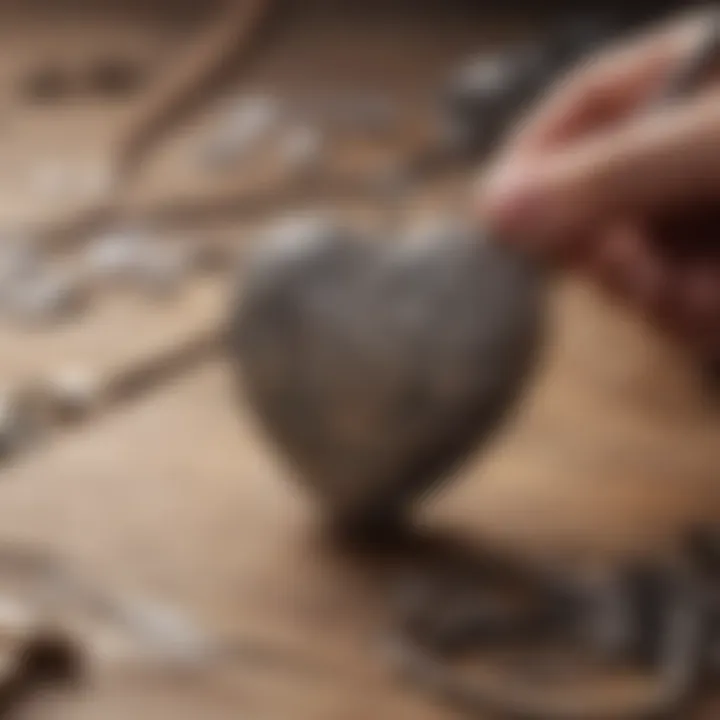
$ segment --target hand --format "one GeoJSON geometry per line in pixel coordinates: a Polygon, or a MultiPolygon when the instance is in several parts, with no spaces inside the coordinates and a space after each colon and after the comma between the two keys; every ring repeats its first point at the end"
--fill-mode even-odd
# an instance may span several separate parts
{"type": "Polygon", "coordinates": [[[648,104],[663,91],[672,75],[703,41],[709,24],[703,15],[689,17],[605,52],[574,70],[517,130],[478,189],[477,204],[483,220],[493,232],[555,261],[563,261],[590,272],[592,276],[704,351],[720,353],[720,91],[720,84],[710,84],[694,95],[649,113],[648,104]]]}

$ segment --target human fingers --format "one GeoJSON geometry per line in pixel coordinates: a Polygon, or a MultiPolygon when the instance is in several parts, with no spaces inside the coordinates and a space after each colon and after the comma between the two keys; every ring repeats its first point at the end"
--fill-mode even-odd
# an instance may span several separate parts
{"type": "Polygon", "coordinates": [[[521,122],[500,154],[501,162],[508,162],[515,158],[538,152],[586,133],[609,125],[632,112],[660,91],[663,85],[672,72],[701,42],[709,27],[705,13],[696,13],[648,31],[641,36],[618,43],[585,60],[552,88],[547,99],[521,122]]]}
{"type": "Polygon", "coordinates": [[[715,90],[676,106],[628,121],[620,127],[585,140],[581,140],[540,158],[516,163],[506,172],[491,179],[478,200],[478,210],[489,227],[502,237],[514,238],[539,247],[550,246],[570,236],[612,223],[617,218],[653,215],[658,208],[720,198],[720,91],[715,90]]]}
{"type": "Polygon", "coordinates": [[[696,256],[681,261],[663,252],[657,237],[649,225],[627,222],[607,229],[592,242],[586,244],[587,251],[578,264],[599,284],[661,328],[669,332],[703,356],[716,357],[720,351],[720,255],[696,256]]]}

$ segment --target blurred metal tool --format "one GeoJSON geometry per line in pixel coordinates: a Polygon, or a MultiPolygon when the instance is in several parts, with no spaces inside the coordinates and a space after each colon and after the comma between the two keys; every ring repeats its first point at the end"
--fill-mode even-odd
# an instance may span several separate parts
{"type": "Polygon", "coordinates": [[[648,109],[652,111],[677,100],[699,89],[708,81],[720,71],[720,8],[713,8],[706,13],[707,22],[704,35],[700,42],[698,47],[677,69],[662,89],[659,95],[651,100],[648,109]]]}

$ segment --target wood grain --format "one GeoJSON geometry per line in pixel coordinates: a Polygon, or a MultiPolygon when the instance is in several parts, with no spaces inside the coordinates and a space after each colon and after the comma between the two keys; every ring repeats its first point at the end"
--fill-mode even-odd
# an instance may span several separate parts
{"type": "MultiPolygon", "coordinates": [[[[179,605],[208,627],[247,638],[279,660],[270,663],[250,660],[209,677],[179,683],[160,678],[101,677],[82,693],[33,708],[33,717],[68,718],[181,717],[334,720],[388,719],[440,720],[454,716],[432,701],[399,684],[384,671],[374,640],[384,614],[377,588],[318,537],[318,520],[281,458],[275,456],[244,407],[238,406],[223,362],[211,360],[88,425],[66,432],[0,472],[0,541],[22,541],[61,552],[100,581],[150,593],[179,605]]],[[[720,415],[713,410],[687,357],[582,283],[567,281],[556,287],[554,323],[541,373],[520,414],[487,455],[468,464],[448,490],[428,504],[422,520],[502,550],[546,562],[586,564],[624,555],[662,552],[688,522],[720,519],[720,415]]],[[[388,18],[368,13],[330,15],[294,16],[247,79],[230,85],[234,89],[270,90],[300,97],[316,89],[379,88],[407,100],[411,115],[430,106],[434,87],[451,63],[479,45],[491,46],[514,34],[508,23],[425,22],[419,17],[388,18]]],[[[0,381],[11,384],[61,365],[84,364],[111,374],[152,353],[176,346],[216,321],[223,308],[224,288],[212,280],[190,284],[173,305],[153,305],[140,298],[107,292],[80,323],[33,335],[4,327],[0,331],[0,381]]],[[[186,155],[214,111],[209,107],[160,147],[134,185],[129,202],[142,209],[163,201],[245,191],[258,178],[250,167],[223,178],[199,176],[186,155]]],[[[131,109],[99,107],[46,111],[15,109],[14,136],[24,142],[17,162],[27,162],[40,137],[43,151],[71,147],[76,157],[101,164],[131,109]]],[[[412,118],[373,155],[364,153],[368,145],[338,138],[337,165],[353,168],[384,159],[423,134],[412,118]]],[[[18,203],[2,211],[3,218],[53,217],[58,208],[18,190],[18,203]]],[[[457,200],[457,186],[425,189],[407,209],[412,216],[457,200]]],[[[26,59],[39,52],[41,22],[19,42],[0,46],[0,57],[23,44],[26,59]]],[[[378,209],[347,202],[341,210],[349,216],[377,223],[378,209]]],[[[172,48],[178,36],[170,27],[154,31],[150,46],[172,48]]],[[[251,230],[226,218],[222,230],[241,244],[251,230]]],[[[93,38],[112,37],[112,28],[94,28],[93,38]]]]}

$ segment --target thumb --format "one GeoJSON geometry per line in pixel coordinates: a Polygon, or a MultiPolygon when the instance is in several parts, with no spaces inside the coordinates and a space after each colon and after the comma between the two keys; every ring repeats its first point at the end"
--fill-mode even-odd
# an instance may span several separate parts
{"type": "Polygon", "coordinates": [[[477,198],[478,210],[486,224],[497,233],[528,242],[547,244],[612,221],[619,216],[632,216],[672,204],[720,197],[720,93],[716,92],[676,106],[634,119],[611,131],[567,145],[563,148],[527,159],[511,161],[482,181],[477,198]]]}

